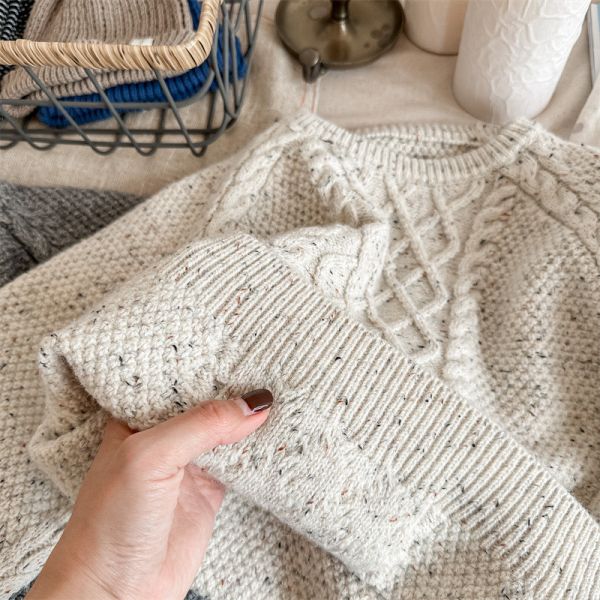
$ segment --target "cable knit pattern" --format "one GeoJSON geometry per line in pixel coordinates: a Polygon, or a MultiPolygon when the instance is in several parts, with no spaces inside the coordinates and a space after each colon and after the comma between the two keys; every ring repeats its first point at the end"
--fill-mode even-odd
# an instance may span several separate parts
{"type": "Polygon", "coordinates": [[[1,447],[2,465],[2,592],[9,595],[38,570],[56,538],[99,441],[107,411],[137,427],[147,427],[210,397],[221,398],[261,386],[272,388],[276,401],[267,424],[247,439],[200,457],[198,461],[230,487],[194,590],[212,600],[248,599],[535,599],[594,598],[600,589],[600,530],[598,526],[600,402],[598,359],[598,155],[560,140],[524,121],[503,127],[401,127],[349,133],[307,114],[275,126],[240,154],[169,187],[99,233],[0,290],[1,315],[0,396],[4,400],[1,447]]]}

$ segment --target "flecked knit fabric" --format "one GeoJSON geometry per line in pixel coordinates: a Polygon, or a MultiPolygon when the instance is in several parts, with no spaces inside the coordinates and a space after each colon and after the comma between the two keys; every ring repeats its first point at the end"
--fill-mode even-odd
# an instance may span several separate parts
{"type": "MultiPolygon", "coordinates": [[[[16,277],[113,221],[138,203],[140,199],[130,195],[113,192],[89,190],[74,188],[39,188],[20,186],[0,181],[0,287],[16,277]]],[[[29,589],[29,584],[11,597],[11,600],[22,600],[29,589]]]]}
{"type": "MultiPolygon", "coordinates": [[[[164,82],[175,101],[183,101],[206,89],[214,91],[219,87],[213,75],[209,58],[204,63],[178,76],[166,78],[164,82]]],[[[158,80],[119,85],[105,90],[106,95],[112,103],[127,102],[163,102],[168,101],[158,80]]],[[[65,107],[68,114],[79,124],[85,124],[111,118],[113,113],[107,108],[93,108],[65,107]]],[[[37,109],[36,116],[42,123],[55,128],[64,128],[70,125],[66,117],[53,105],[37,109]]],[[[241,80],[245,75],[247,66],[239,39],[235,37],[235,56],[229,56],[227,60],[230,78],[235,71],[241,80]]],[[[216,36],[216,60],[219,71],[222,77],[226,71],[223,55],[223,32],[219,29],[216,36]]],[[[102,102],[102,98],[98,93],[61,98],[66,101],[87,102],[102,102]]],[[[194,29],[198,27],[201,6],[196,0],[190,0],[189,5],[192,16],[194,29]]],[[[121,115],[132,111],[117,109],[121,115]]]]}
{"type": "Polygon", "coordinates": [[[140,199],[133,196],[114,192],[88,190],[75,188],[37,188],[21,186],[0,182],[0,287],[17,276],[49,258],[63,249],[68,247],[113,221],[138,203],[140,199]]]}
{"type": "MultiPolygon", "coordinates": [[[[86,0],[83,7],[81,0],[35,0],[23,38],[41,41],[96,41],[120,43],[151,39],[155,45],[163,44],[170,45],[184,42],[192,36],[195,31],[187,0],[86,0]]],[[[34,67],[35,74],[47,85],[57,97],[77,96],[96,92],[96,88],[81,67],[34,67]]],[[[1,97],[7,99],[23,98],[40,99],[47,98],[23,68],[19,67],[7,74],[2,81],[0,92],[1,97]]],[[[103,89],[129,83],[148,81],[155,78],[153,71],[114,71],[94,72],[103,89]]],[[[7,112],[16,117],[22,117],[32,111],[34,107],[6,107],[7,112]]]]}
{"type": "MultiPolygon", "coordinates": [[[[27,21],[33,4],[33,0],[0,0],[0,40],[10,41],[21,38],[24,32],[27,21]]],[[[0,65],[0,80],[11,69],[10,65],[0,65]]]]}
{"type": "Polygon", "coordinates": [[[98,442],[107,410],[137,427],[147,427],[202,400],[264,386],[272,389],[276,400],[266,425],[244,441],[200,457],[200,462],[230,486],[194,589],[212,599],[286,599],[595,598],[600,590],[600,530],[598,523],[600,400],[598,288],[599,156],[591,150],[565,143],[526,121],[502,127],[413,126],[349,133],[307,114],[279,124],[239,155],[174,184],[105,229],[0,290],[0,396],[3,400],[0,509],[6,541],[0,556],[1,591],[8,595],[36,574],[55,541],[98,442]]]}
{"type": "Polygon", "coordinates": [[[12,595],[11,595],[9,600],[25,600],[27,594],[30,590],[33,583],[31,583],[12,595]]]}

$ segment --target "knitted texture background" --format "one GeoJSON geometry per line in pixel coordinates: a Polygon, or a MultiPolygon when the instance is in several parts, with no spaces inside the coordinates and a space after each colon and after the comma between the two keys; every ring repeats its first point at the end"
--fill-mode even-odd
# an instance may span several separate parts
{"type": "Polygon", "coordinates": [[[0,397],[2,401],[0,512],[6,542],[0,556],[1,593],[10,594],[36,575],[68,516],[70,504],[99,440],[106,410],[137,426],[149,426],[208,397],[219,397],[261,386],[271,387],[277,400],[266,426],[245,441],[201,457],[201,462],[230,486],[195,590],[214,599],[469,598],[591,598],[600,587],[598,524],[600,393],[597,347],[599,156],[588,149],[567,144],[524,121],[501,128],[436,126],[387,128],[353,135],[308,114],[276,126],[241,154],[170,186],[108,227],[0,290],[0,397]]]}
{"type": "Polygon", "coordinates": [[[68,188],[31,188],[0,182],[0,286],[36,265],[46,260],[63,249],[77,242],[113,221],[138,203],[141,199],[120,193],[68,188]]]}
{"type": "MultiPolygon", "coordinates": [[[[28,18],[33,4],[33,0],[0,0],[0,40],[4,40],[9,41],[22,38],[28,18]]],[[[0,80],[11,69],[11,65],[0,65],[0,80]]]]}
{"type": "MultiPolygon", "coordinates": [[[[154,44],[170,45],[184,42],[192,36],[194,31],[188,0],[111,0],[105,1],[87,0],[84,8],[80,0],[35,0],[23,38],[41,41],[97,41],[126,43],[138,39],[152,39],[154,44]]],[[[77,96],[96,92],[96,88],[83,69],[74,67],[53,67],[34,67],[34,72],[48,86],[57,97],[77,96]]],[[[22,98],[40,99],[46,96],[23,68],[17,68],[5,76],[0,86],[0,97],[9,99],[22,98]]],[[[155,76],[152,71],[116,71],[97,72],[96,77],[103,88],[137,82],[153,80],[155,76]]],[[[8,110],[12,116],[21,117],[32,111],[34,107],[15,107],[8,110]]]]}
{"type": "MultiPolygon", "coordinates": [[[[174,101],[181,101],[191,97],[200,92],[208,81],[213,78],[208,87],[212,92],[218,87],[210,66],[209,59],[197,67],[177,76],[165,78],[165,83],[174,101]]],[[[163,102],[167,100],[160,84],[157,80],[115,86],[105,90],[106,96],[113,102],[163,102]]],[[[109,118],[113,115],[109,109],[95,108],[66,107],[66,110],[78,124],[85,124],[109,118]]],[[[53,106],[37,108],[36,116],[43,123],[51,127],[62,128],[71,125],[59,109],[53,106]]],[[[246,63],[239,39],[235,37],[236,56],[229,56],[227,68],[231,77],[235,71],[240,79],[246,75],[246,63]]],[[[223,34],[219,28],[216,39],[216,53],[219,72],[223,75],[226,69],[223,58],[223,34]]],[[[81,102],[101,102],[103,98],[97,93],[66,97],[61,100],[81,102]]],[[[201,5],[197,0],[188,0],[194,28],[198,27],[201,5]]],[[[123,114],[130,111],[120,109],[118,113],[123,114]]]]}

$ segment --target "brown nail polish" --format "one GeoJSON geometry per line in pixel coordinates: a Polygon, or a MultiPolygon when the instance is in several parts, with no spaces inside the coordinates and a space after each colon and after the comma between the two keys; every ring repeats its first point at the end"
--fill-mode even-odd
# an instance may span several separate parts
{"type": "Polygon", "coordinates": [[[241,396],[241,398],[247,406],[251,414],[254,414],[270,408],[273,402],[273,395],[268,389],[258,389],[246,393],[241,396]]]}

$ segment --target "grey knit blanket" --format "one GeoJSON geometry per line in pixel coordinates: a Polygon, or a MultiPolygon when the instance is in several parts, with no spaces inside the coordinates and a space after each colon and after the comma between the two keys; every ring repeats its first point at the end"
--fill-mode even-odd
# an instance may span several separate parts
{"type": "Polygon", "coordinates": [[[40,188],[26,187],[0,182],[0,287],[37,264],[42,262],[111,222],[139,202],[140,198],[119,193],[72,188],[40,188]]]}
{"type": "MultiPolygon", "coordinates": [[[[26,586],[19,591],[15,594],[10,597],[9,600],[26,600],[26,597],[32,586],[33,582],[26,586]]],[[[191,589],[187,594],[184,600],[211,600],[205,596],[201,596],[191,589]]]]}
{"type": "MultiPolygon", "coordinates": [[[[11,596],[9,600],[26,600],[26,597],[31,588],[32,584],[30,584],[25,587],[15,594],[11,596]]],[[[184,600],[211,600],[205,596],[201,596],[192,590],[190,590],[187,594],[184,600]]]]}

